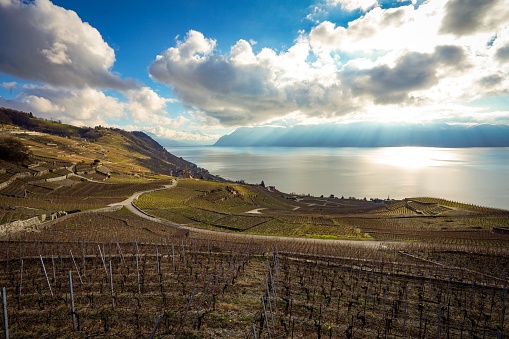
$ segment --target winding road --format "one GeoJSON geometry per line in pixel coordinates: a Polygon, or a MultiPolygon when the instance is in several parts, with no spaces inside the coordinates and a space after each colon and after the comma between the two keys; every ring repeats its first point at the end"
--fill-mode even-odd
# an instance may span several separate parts
{"type": "Polygon", "coordinates": [[[137,192],[127,199],[121,202],[111,204],[107,207],[95,210],[95,212],[105,212],[119,209],[125,207],[134,214],[146,219],[186,231],[204,235],[216,236],[219,235],[235,239],[244,240],[248,239],[266,241],[290,241],[305,244],[322,242],[332,244],[330,243],[369,248],[385,248],[401,245],[401,243],[384,241],[362,241],[350,240],[328,239],[296,238],[279,236],[259,235],[247,234],[229,233],[195,228],[160,219],[149,214],[140,209],[135,205],[135,201],[143,194],[165,189],[170,189],[177,186],[177,182],[175,179],[172,184],[160,188],[137,192]]]}

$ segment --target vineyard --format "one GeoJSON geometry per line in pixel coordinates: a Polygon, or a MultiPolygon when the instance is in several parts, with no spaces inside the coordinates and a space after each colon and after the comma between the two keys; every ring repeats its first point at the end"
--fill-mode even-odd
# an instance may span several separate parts
{"type": "Polygon", "coordinates": [[[136,207],[160,220],[134,214],[125,207],[103,207],[123,200],[135,193],[159,188],[170,180],[143,181],[118,179],[116,183],[77,182],[72,186],[58,188],[47,194],[30,193],[25,197],[0,196],[4,220],[23,219],[50,210],[80,210],[41,224],[36,230],[4,234],[0,239],[0,284],[6,317],[1,323],[10,338],[38,337],[79,338],[99,337],[198,338],[504,338],[509,330],[506,319],[509,257],[509,235],[492,231],[509,225],[508,212],[428,198],[416,198],[382,203],[362,200],[292,196],[258,186],[182,179],[172,188],[143,194],[136,201],[136,207]]]}
{"type": "Polygon", "coordinates": [[[430,243],[446,243],[454,245],[509,247],[509,235],[495,232],[492,229],[509,225],[509,211],[499,210],[431,198],[416,198],[378,203],[369,201],[348,199],[306,197],[295,197],[276,192],[271,192],[259,186],[204,182],[195,180],[180,180],[178,186],[171,190],[159,191],[144,195],[137,200],[137,206],[151,215],[188,226],[210,230],[251,234],[333,239],[398,241],[420,241],[430,243]]]}
{"type": "Polygon", "coordinates": [[[59,212],[90,210],[106,206],[112,203],[115,203],[127,198],[136,192],[160,187],[172,181],[160,180],[157,182],[147,182],[143,183],[131,182],[124,182],[115,184],[91,182],[77,180],[65,179],[71,184],[63,185],[62,180],[57,183],[48,182],[26,185],[21,181],[17,180],[6,188],[0,192],[0,220],[2,224],[18,220],[25,220],[34,217],[39,217],[41,220],[43,215],[48,218],[53,214],[59,212]]]}
{"type": "Polygon", "coordinates": [[[2,241],[0,256],[0,286],[4,286],[10,338],[35,337],[71,337],[272,338],[502,338],[509,330],[505,317],[506,312],[509,250],[458,246],[407,245],[355,246],[331,241],[319,242],[303,239],[257,238],[221,233],[205,236],[200,232],[183,233],[162,224],[141,219],[124,210],[111,213],[87,213],[68,217],[37,233],[25,233],[2,241]]]}
{"type": "MultiPolygon", "coordinates": [[[[5,325],[10,337],[136,337],[307,338],[311,337],[352,338],[502,337],[509,329],[505,320],[509,257],[509,236],[492,232],[492,228],[506,225],[507,215],[499,212],[467,210],[462,215],[460,207],[423,201],[397,201],[383,206],[370,202],[305,197],[297,199],[256,186],[181,180],[175,188],[143,194],[135,204],[149,214],[195,228],[188,229],[137,216],[125,208],[74,213],[45,223],[35,232],[10,233],[3,237],[0,255],[0,286],[5,287],[5,325]],[[386,243],[364,242],[342,243],[334,239],[391,240],[386,243]],[[382,210],[395,211],[403,207],[412,212],[385,214],[382,210]],[[432,215],[438,208],[444,209],[444,216],[432,215]],[[290,235],[290,238],[266,237],[268,235],[290,235]]],[[[62,197],[47,195],[50,199],[2,197],[7,204],[58,208],[89,200],[100,206],[111,200],[119,201],[137,191],[160,187],[164,182],[106,184],[81,182],[72,190],[60,190],[62,197]]],[[[9,212],[29,213],[31,209],[19,207],[9,212]]]]}

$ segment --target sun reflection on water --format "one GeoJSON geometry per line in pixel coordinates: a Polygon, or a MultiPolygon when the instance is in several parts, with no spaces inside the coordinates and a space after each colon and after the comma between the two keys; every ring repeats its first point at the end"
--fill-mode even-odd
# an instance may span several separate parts
{"type": "Polygon", "coordinates": [[[437,166],[447,166],[452,164],[450,163],[457,161],[455,153],[447,149],[439,148],[417,147],[393,147],[389,148],[378,149],[373,155],[374,159],[373,160],[378,163],[391,165],[396,167],[415,168],[414,169],[437,166]]]}

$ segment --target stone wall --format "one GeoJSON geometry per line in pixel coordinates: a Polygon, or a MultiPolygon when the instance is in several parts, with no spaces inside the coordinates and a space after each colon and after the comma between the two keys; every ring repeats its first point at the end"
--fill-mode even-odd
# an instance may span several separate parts
{"type": "Polygon", "coordinates": [[[37,229],[41,222],[38,216],[29,219],[23,220],[19,220],[8,223],[1,225],[0,226],[0,234],[12,233],[16,232],[23,231],[30,229],[37,229]]]}
{"type": "Polygon", "coordinates": [[[32,174],[22,173],[15,173],[11,178],[6,181],[2,183],[0,183],[0,190],[5,188],[15,181],[18,178],[23,178],[32,176],[32,174]]]}

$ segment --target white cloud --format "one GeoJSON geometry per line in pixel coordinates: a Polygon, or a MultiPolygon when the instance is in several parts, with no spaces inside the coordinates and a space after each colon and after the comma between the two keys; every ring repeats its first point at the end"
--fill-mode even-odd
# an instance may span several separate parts
{"type": "Polygon", "coordinates": [[[229,54],[217,54],[214,49],[216,42],[194,31],[190,32],[183,41],[159,55],[149,68],[153,78],[170,86],[183,104],[205,116],[224,125],[250,125],[284,120],[287,116],[311,119],[336,119],[354,112],[360,114],[377,107],[383,116],[386,107],[403,107],[407,108],[434,107],[440,102],[459,108],[459,103],[466,105],[475,99],[506,93],[509,87],[509,9],[503,8],[501,0],[490,0],[476,11],[479,0],[466,1],[456,0],[432,0],[391,8],[381,8],[376,1],[331,1],[326,4],[352,10],[362,10],[367,12],[344,27],[325,21],[318,24],[307,34],[302,33],[289,49],[279,52],[264,47],[256,54],[248,41],[240,40],[231,47],[229,54]],[[466,28],[457,19],[462,13],[473,19],[473,26],[466,28]],[[507,15],[494,14],[492,22],[487,18],[494,8],[507,15]],[[182,48],[189,45],[203,48],[182,48]]]}
{"type": "Polygon", "coordinates": [[[502,66],[509,64],[509,24],[502,29],[498,31],[496,36],[491,47],[488,52],[488,54],[491,54],[497,63],[497,66],[502,66]]]}
{"type": "Polygon", "coordinates": [[[439,1],[424,3],[416,10],[412,5],[395,8],[383,9],[378,7],[373,9],[359,18],[348,23],[348,27],[341,27],[327,21],[322,22],[310,31],[310,42],[314,49],[338,50],[349,53],[372,53],[376,51],[383,52],[403,49],[422,52],[431,52],[436,45],[447,44],[452,40],[437,33],[442,18],[443,6],[439,1]]]}
{"type": "Polygon", "coordinates": [[[201,110],[190,110],[186,112],[190,116],[190,121],[192,121],[193,125],[197,127],[197,129],[210,130],[221,129],[222,127],[220,120],[212,116],[201,110]]]}
{"type": "MultiPolygon", "coordinates": [[[[254,54],[250,44],[244,40],[239,40],[231,49],[230,55],[216,55],[213,51],[214,40],[204,38],[202,34],[190,32],[182,42],[158,55],[149,68],[150,73],[153,78],[172,87],[180,102],[192,109],[201,110],[224,125],[239,125],[267,121],[297,110],[305,111],[311,114],[334,114],[339,110],[351,109],[345,97],[338,96],[337,77],[333,69],[325,67],[315,67],[307,61],[310,55],[310,47],[306,38],[299,39],[294,45],[285,52],[277,53],[272,49],[263,48],[258,54],[254,54]],[[205,46],[202,48],[188,48],[188,46],[205,46]]],[[[321,66],[331,63],[324,61],[321,66]]]]}
{"type": "Polygon", "coordinates": [[[107,95],[102,91],[93,88],[71,89],[64,89],[60,87],[25,85],[23,91],[15,98],[11,100],[0,99],[0,104],[26,111],[30,111],[40,117],[57,119],[69,123],[93,126],[100,124],[107,125],[107,121],[111,119],[124,118],[130,116],[134,121],[166,126],[179,127],[189,120],[183,116],[176,119],[167,117],[166,105],[176,100],[161,97],[151,89],[147,87],[122,92],[128,101],[124,103],[117,98],[107,95]]]}
{"type": "MultiPolygon", "coordinates": [[[[240,38],[225,54],[218,51],[216,40],[206,37],[200,32],[191,30],[180,40],[156,57],[149,68],[150,77],[173,88],[174,95],[187,111],[189,118],[170,118],[166,113],[168,105],[176,100],[162,97],[152,89],[121,78],[112,71],[116,55],[97,30],[81,20],[76,13],[54,5],[48,0],[27,1],[17,0],[0,0],[0,71],[15,77],[44,84],[27,86],[12,100],[0,99],[0,104],[35,112],[64,121],[90,125],[103,124],[110,119],[130,117],[137,123],[165,126],[179,129],[186,125],[198,128],[260,124],[279,121],[319,121],[323,119],[336,120],[346,116],[368,114],[389,115],[389,109],[417,112],[436,117],[431,108],[451,117],[451,109],[469,112],[468,103],[508,94],[509,80],[509,8],[504,0],[448,0],[402,1],[394,8],[386,8],[388,3],[375,0],[322,0],[314,9],[313,18],[326,17],[328,9],[351,11],[348,15],[360,15],[346,25],[341,26],[331,21],[318,22],[309,32],[302,31],[289,48],[280,51],[268,48],[253,48],[255,41],[240,38]],[[126,101],[110,95],[107,89],[112,89],[125,97],[126,101]]],[[[5,82],[0,86],[13,91],[19,85],[5,82]]],[[[503,109],[493,109],[500,122],[503,109]]],[[[487,108],[475,117],[489,116],[487,108]]],[[[473,113],[464,117],[474,119],[473,113]]]]}
{"type": "Polygon", "coordinates": [[[96,87],[122,89],[133,88],[135,85],[129,81],[122,80],[110,71],[115,61],[115,55],[113,50],[103,39],[100,33],[94,28],[81,20],[75,12],[54,5],[48,0],[27,1],[15,0],[1,0],[0,5],[0,37],[2,44],[0,51],[0,71],[13,76],[27,80],[39,81],[56,86],[64,86],[77,88],[96,87]]]}
{"type": "Polygon", "coordinates": [[[182,115],[175,118],[173,118],[166,116],[153,116],[153,117],[150,121],[148,120],[143,121],[151,126],[163,126],[175,128],[178,128],[189,123],[189,119],[182,115]]]}
{"type": "Polygon", "coordinates": [[[376,0],[326,0],[327,5],[330,6],[340,6],[344,9],[348,11],[353,11],[359,9],[365,12],[366,11],[373,7],[378,6],[378,1],[376,0]]]}
{"type": "Polygon", "coordinates": [[[126,114],[126,109],[125,104],[121,103],[117,98],[107,96],[102,92],[92,88],[76,89],[65,89],[48,86],[28,86],[13,100],[7,100],[0,98],[0,104],[22,110],[32,112],[38,116],[45,118],[51,118],[80,126],[84,125],[89,126],[93,126],[105,123],[107,119],[120,118],[126,114]]]}
{"type": "Polygon", "coordinates": [[[509,117],[506,111],[493,110],[487,107],[466,106],[462,104],[448,103],[443,103],[437,102],[429,105],[417,106],[412,106],[405,110],[405,114],[401,114],[399,105],[372,106],[368,106],[363,114],[346,117],[345,122],[361,121],[366,120],[378,120],[381,115],[384,122],[396,122],[413,123],[417,122],[425,124],[430,123],[441,123],[470,125],[481,124],[509,124],[509,117]]]}
{"type": "Polygon", "coordinates": [[[359,67],[353,63],[347,64],[340,75],[343,84],[356,96],[367,96],[372,98],[373,102],[382,104],[389,103],[409,103],[411,93],[416,91],[429,89],[440,82],[440,72],[453,73],[451,72],[463,69],[466,56],[460,47],[452,46],[437,46],[432,54],[413,52],[406,53],[396,60],[393,67],[382,63],[374,63],[369,68],[359,67]]]}
{"type": "Polygon", "coordinates": [[[198,132],[194,132],[182,131],[174,129],[161,126],[146,126],[126,125],[121,126],[114,126],[125,130],[132,131],[138,131],[142,130],[153,134],[157,137],[163,139],[167,139],[185,141],[193,141],[212,142],[217,140],[221,135],[217,134],[206,134],[198,132]]]}
{"type": "Polygon", "coordinates": [[[254,54],[252,49],[251,44],[244,40],[239,40],[231,49],[230,53],[230,57],[232,62],[240,65],[254,64],[256,62],[256,58],[254,54]]]}
{"type": "Polygon", "coordinates": [[[137,121],[153,121],[154,118],[164,116],[166,113],[166,105],[169,103],[175,102],[175,100],[161,97],[154,91],[148,87],[140,87],[142,88],[125,91],[124,94],[129,100],[127,106],[133,118],[137,121]]]}
{"type": "MultiPolygon", "coordinates": [[[[45,85],[27,85],[13,100],[2,99],[0,103],[14,108],[32,111],[38,115],[80,125],[91,125],[104,124],[108,120],[126,116],[129,112],[135,121],[150,121],[154,123],[174,123],[171,119],[165,117],[167,104],[175,100],[161,97],[150,88],[122,79],[111,71],[115,60],[114,51],[103,39],[100,33],[94,28],[81,20],[75,12],[56,6],[47,0],[30,1],[12,0],[0,0],[0,38],[2,42],[0,50],[0,72],[31,81],[40,81],[45,85]],[[105,94],[108,88],[121,93],[127,99],[127,103],[122,102],[118,98],[105,94]]],[[[182,46],[183,57],[196,52],[206,51],[207,46],[201,45],[199,39],[182,46]]],[[[5,83],[1,86],[12,90],[16,87],[16,83],[5,83]]]]}
{"type": "Polygon", "coordinates": [[[509,16],[509,8],[506,0],[449,0],[445,6],[445,14],[440,28],[442,33],[451,33],[457,36],[467,35],[478,32],[489,32],[497,29],[500,24],[507,24],[507,19],[509,16]]]}
{"type": "Polygon", "coordinates": [[[2,87],[10,91],[17,87],[18,83],[13,81],[11,82],[4,82],[0,84],[0,87],[2,87]]]}
{"type": "Polygon", "coordinates": [[[218,139],[221,135],[213,134],[204,134],[196,132],[179,131],[171,129],[161,126],[153,127],[146,129],[161,138],[171,139],[176,140],[201,141],[214,141],[218,139]]]}

